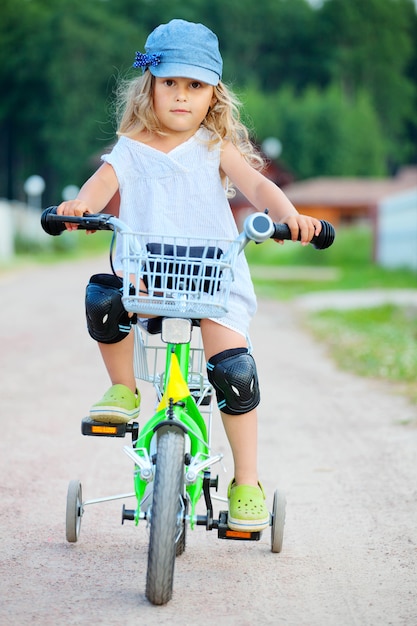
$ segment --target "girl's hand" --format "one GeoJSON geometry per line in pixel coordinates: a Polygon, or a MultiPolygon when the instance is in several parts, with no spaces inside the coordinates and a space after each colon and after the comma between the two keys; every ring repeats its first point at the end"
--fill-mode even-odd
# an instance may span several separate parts
{"type": "MultiPolygon", "coordinates": [[[[85,214],[90,212],[88,207],[83,201],[75,199],[61,203],[57,209],[57,215],[77,216],[81,217],[85,214]]],[[[78,230],[78,225],[74,223],[65,223],[66,229],[69,231],[78,230]]],[[[89,232],[95,232],[93,231],[86,231],[89,232]]]]}
{"type": "MultiPolygon", "coordinates": [[[[287,224],[291,232],[292,241],[298,241],[299,235],[301,236],[300,240],[302,245],[305,246],[309,244],[312,238],[320,233],[321,229],[321,222],[317,219],[313,217],[303,215],[296,213],[298,214],[291,214],[282,219],[281,218],[281,223],[287,224]]],[[[283,241],[279,241],[280,244],[284,243],[283,241]]]]}

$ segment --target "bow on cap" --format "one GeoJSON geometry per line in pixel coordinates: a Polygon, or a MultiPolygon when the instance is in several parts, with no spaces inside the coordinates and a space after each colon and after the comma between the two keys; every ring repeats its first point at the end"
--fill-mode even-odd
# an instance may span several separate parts
{"type": "Polygon", "coordinates": [[[161,53],[154,53],[150,54],[138,52],[136,52],[135,59],[133,66],[135,68],[143,68],[145,69],[151,66],[156,67],[161,61],[161,53]]]}

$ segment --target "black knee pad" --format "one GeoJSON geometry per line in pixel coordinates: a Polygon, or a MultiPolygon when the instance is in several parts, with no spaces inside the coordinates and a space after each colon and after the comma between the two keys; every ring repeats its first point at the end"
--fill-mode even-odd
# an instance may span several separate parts
{"type": "MultiPolygon", "coordinates": [[[[130,332],[132,323],[136,323],[137,316],[129,317],[127,312],[124,308],[122,302],[122,279],[115,275],[109,274],[96,274],[91,277],[86,289],[86,294],[85,303],[88,332],[93,339],[99,342],[107,344],[117,343],[126,337],[130,332]]],[[[132,285],[130,293],[134,293],[134,289],[132,285]]]]}
{"type": "Polygon", "coordinates": [[[259,385],[255,361],[246,348],[237,348],[224,351],[210,358],[207,364],[208,379],[215,389],[219,409],[226,414],[239,415],[246,413],[257,407],[260,401],[259,385]]]}

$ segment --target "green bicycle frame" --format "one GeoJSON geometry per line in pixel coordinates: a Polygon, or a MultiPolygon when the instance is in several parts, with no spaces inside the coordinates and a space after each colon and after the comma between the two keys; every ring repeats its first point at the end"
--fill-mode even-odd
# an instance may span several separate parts
{"type": "MultiPolygon", "coordinates": [[[[202,458],[209,456],[209,449],[206,423],[189,391],[187,382],[189,365],[190,343],[185,344],[167,344],[164,380],[164,399],[173,377],[178,377],[174,384],[178,383],[181,390],[181,397],[175,397],[168,416],[168,398],[166,398],[166,406],[161,407],[162,401],[156,412],[146,423],[140,432],[135,448],[137,454],[143,457],[143,450],[150,452],[152,438],[155,436],[155,429],[159,423],[168,419],[179,422],[186,428],[190,443],[190,453],[192,458],[198,455],[202,458]],[[172,370],[172,354],[176,357],[179,367],[179,372],[172,370]]],[[[203,479],[199,474],[194,482],[187,485],[186,489],[191,503],[191,527],[194,527],[195,507],[201,496],[203,484],[203,479]]],[[[138,508],[135,515],[135,521],[137,525],[140,518],[140,504],[144,496],[146,487],[148,483],[140,477],[140,470],[136,469],[134,480],[135,492],[138,503],[138,508]]]]}

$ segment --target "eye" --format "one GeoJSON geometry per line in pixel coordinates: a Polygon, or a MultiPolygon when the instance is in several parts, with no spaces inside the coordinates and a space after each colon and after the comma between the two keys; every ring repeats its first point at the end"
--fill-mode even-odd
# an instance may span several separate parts
{"type": "Polygon", "coordinates": [[[191,88],[193,89],[197,89],[201,87],[201,83],[197,81],[194,81],[190,83],[191,88]]]}
{"type": "Polygon", "coordinates": [[[165,85],[169,87],[173,85],[174,83],[175,82],[171,79],[166,79],[164,82],[165,85]]]}

